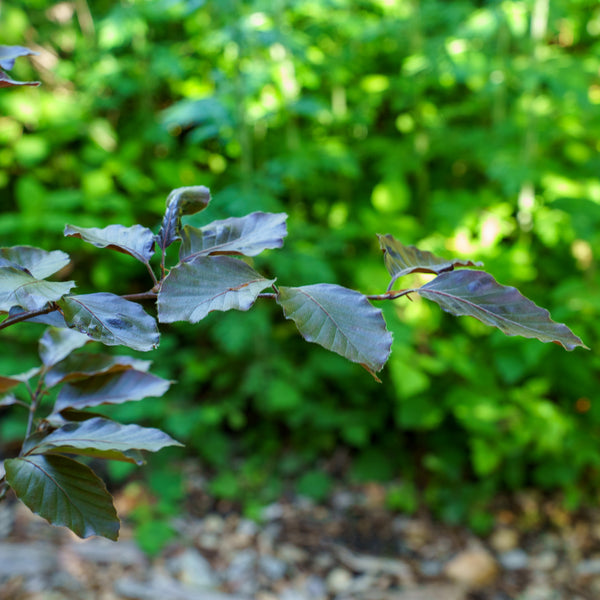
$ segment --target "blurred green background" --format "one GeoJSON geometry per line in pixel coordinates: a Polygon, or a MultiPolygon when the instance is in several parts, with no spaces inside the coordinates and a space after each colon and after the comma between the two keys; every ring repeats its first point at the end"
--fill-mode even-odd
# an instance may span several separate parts
{"type": "MultiPolygon", "coordinates": [[[[499,282],[514,286],[572,328],[593,351],[566,352],[556,345],[506,337],[468,318],[454,319],[424,301],[387,303],[382,307],[394,336],[393,354],[378,386],[363,369],[302,340],[273,303],[261,300],[249,313],[213,313],[196,327],[165,327],[153,370],[178,382],[165,398],[117,407],[116,417],[159,425],[182,442],[210,474],[209,490],[215,497],[240,501],[250,515],[281,495],[288,487],[320,500],[328,497],[334,482],[384,482],[389,507],[409,513],[424,505],[445,521],[466,523],[483,532],[493,523],[488,503],[500,492],[531,488],[560,492],[567,509],[597,501],[600,488],[600,424],[599,383],[600,292],[597,259],[600,240],[600,7],[596,0],[451,1],[439,0],[146,0],[2,3],[0,26],[2,43],[29,46],[41,55],[19,60],[11,73],[16,79],[40,79],[42,87],[4,90],[0,95],[0,244],[27,244],[70,252],[79,291],[138,292],[150,287],[144,270],[126,257],[61,237],[64,223],[100,227],[113,223],[158,226],[168,191],[184,185],[207,184],[214,196],[209,209],[191,219],[197,224],[259,210],[288,212],[289,233],[284,248],[256,258],[257,268],[287,286],[331,281],[367,293],[382,293],[389,282],[374,233],[385,233],[438,254],[481,260],[499,282]]],[[[4,331],[0,372],[11,375],[33,360],[39,326],[25,325],[4,331]]],[[[170,450],[150,459],[149,485],[165,492],[167,514],[183,496],[181,483],[168,464],[181,456],[170,450]]],[[[3,444],[23,434],[17,413],[8,412],[0,422],[3,444]]],[[[111,471],[117,481],[127,473],[111,471]]]]}

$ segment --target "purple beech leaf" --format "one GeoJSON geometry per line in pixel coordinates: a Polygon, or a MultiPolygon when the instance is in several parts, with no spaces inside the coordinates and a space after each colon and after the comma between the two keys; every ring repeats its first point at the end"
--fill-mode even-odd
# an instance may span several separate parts
{"type": "MultiPolygon", "coordinates": [[[[27,322],[43,324],[59,328],[69,328],[58,310],[54,310],[46,314],[39,315],[27,319],[27,322]]],[[[18,306],[13,306],[8,313],[9,319],[23,314],[29,312],[18,306]]]]}
{"type": "Polygon", "coordinates": [[[276,281],[265,278],[241,260],[223,256],[215,257],[198,257],[189,262],[182,263],[173,268],[164,281],[158,296],[158,317],[160,322],[188,321],[192,323],[198,322],[213,311],[226,311],[232,309],[246,311],[253,305],[259,293],[276,281]]]}
{"type": "Polygon", "coordinates": [[[73,329],[51,327],[45,331],[39,342],[39,355],[45,367],[49,367],[61,361],[73,351],[83,346],[91,340],[88,336],[73,329]]]}
{"type": "Polygon", "coordinates": [[[286,224],[287,215],[283,213],[273,213],[255,212],[243,217],[214,221],[208,225],[201,228],[185,226],[182,232],[182,244],[179,257],[181,261],[188,261],[198,256],[204,256],[220,254],[229,254],[251,256],[256,256],[264,250],[283,247],[283,239],[287,235],[286,224]]]}
{"type": "Polygon", "coordinates": [[[317,344],[363,366],[379,381],[375,373],[383,368],[389,356],[393,336],[387,329],[381,310],[372,306],[363,294],[334,284],[318,284],[299,287],[280,287],[276,302],[282,306],[286,318],[294,321],[299,331],[306,340],[317,344]]]}
{"type": "Polygon", "coordinates": [[[58,300],[67,294],[75,285],[74,281],[62,282],[52,282],[41,280],[18,268],[10,267],[0,267],[0,312],[9,312],[13,307],[17,306],[29,311],[35,311],[43,309],[50,303],[58,300]]]}
{"type": "Polygon", "coordinates": [[[191,186],[174,189],[169,195],[166,202],[167,206],[161,227],[156,239],[159,246],[163,251],[175,241],[180,239],[181,219],[182,215],[190,215],[199,212],[207,207],[211,198],[209,189],[204,186],[191,186]]]}
{"type": "Polygon", "coordinates": [[[61,389],[56,400],[53,413],[57,413],[69,408],[79,409],[107,404],[120,404],[130,401],[138,401],[148,397],[160,397],[169,389],[171,382],[150,373],[130,369],[123,371],[92,376],[82,380],[65,384],[61,389]]]}
{"type": "Polygon", "coordinates": [[[24,268],[32,276],[37,279],[44,279],[52,275],[69,264],[70,260],[69,256],[65,253],[61,251],[47,251],[35,247],[27,246],[16,246],[0,248],[0,258],[15,264],[19,267],[24,268]]]}
{"type": "Polygon", "coordinates": [[[45,375],[45,382],[47,387],[52,387],[60,383],[88,378],[95,375],[119,372],[131,369],[145,372],[151,367],[151,361],[146,361],[124,356],[113,356],[102,354],[79,353],[70,355],[65,358],[53,366],[45,375]]]}
{"type": "Polygon", "coordinates": [[[18,498],[34,512],[54,525],[65,526],[82,538],[98,535],[114,540],[118,540],[119,522],[111,497],[104,484],[89,467],[64,456],[36,455],[5,460],[6,479],[18,498]]]}
{"type": "Polygon", "coordinates": [[[157,347],[159,342],[159,335],[156,320],[145,312],[139,304],[124,299],[116,295],[108,293],[95,293],[85,295],[71,296],[64,298],[57,303],[68,326],[85,334],[94,340],[109,346],[123,345],[139,351],[149,351],[157,347]]]}
{"type": "Polygon", "coordinates": [[[522,295],[516,288],[498,284],[492,276],[482,271],[470,270],[443,273],[425,285],[412,291],[418,292],[421,296],[437,303],[447,312],[457,316],[473,316],[488,325],[496,327],[509,336],[517,335],[529,338],[536,338],[543,342],[556,342],[569,351],[578,346],[588,348],[566,325],[554,322],[550,317],[550,313],[522,295]]]}
{"type": "Polygon", "coordinates": [[[460,259],[446,259],[435,255],[428,251],[423,251],[411,245],[407,246],[398,241],[390,234],[378,235],[380,246],[384,254],[384,263],[388,271],[393,276],[387,290],[390,290],[398,278],[411,273],[429,273],[438,274],[452,270],[457,266],[483,266],[483,263],[460,259]]]}
{"type": "Polygon", "coordinates": [[[70,225],[65,226],[64,235],[70,237],[76,237],[99,248],[108,248],[131,256],[147,265],[154,253],[155,237],[151,230],[140,225],[136,225],[129,227],[115,224],[102,228],[83,228],[70,225]]]}
{"type": "Polygon", "coordinates": [[[28,48],[20,46],[14,46],[0,45],[0,66],[2,69],[11,70],[14,66],[16,58],[31,55],[38,55],[39,53],[28,48]]]}
{"type": "Polygon", "coordinates": [[[0,88],[19,86],[31,86],[35,87],[40,85],[40,82],[36,81],[24,82],[15,80],[8,76],[7,74],[0,70],[0,88]]]}
{"type": "Polygon", "coordinates": [[[28,450],[28,454],[45,454],[49,452],[60,452],[78,454],[78,450],[122,453],[133,450],[142,450],[155,452],[167,446],[183,446],[181,444],[159,429],[143,427],[136,425],[123,425],[108,419],[95,417],[78,423],[68,423],[44,437],[28,450]]]}

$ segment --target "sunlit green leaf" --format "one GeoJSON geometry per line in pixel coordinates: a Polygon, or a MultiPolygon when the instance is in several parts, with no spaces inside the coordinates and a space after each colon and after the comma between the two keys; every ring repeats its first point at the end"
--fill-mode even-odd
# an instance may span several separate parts
{"type": "Polygon", "coordinates": [[[46,251],[39,248],[28,246],[16,246],[12,247],[0,248],[0,257],[17,265],[24,268],[36,279],[44,279],[52,275],[69,264],[70,260],[69,256],[65,253],[61,251],[46,251]]]}
{"type": "Polygon", "coordinates": [[[388,288],[389,291],[398,278],[411,273],[431,273],[438,274],[452,270],[457,266],[482,266],[483,263],[460,259],[446,259],[435,255],[428,251],[423,251],[413,246],[407,246],[401,243],[388,233],[387,235],[378,235],[380,246],[384,253],[384,263],[388,271],[393,276],[388,288]]]}
{"type": "Polygon", "coordinates": [[[116,295],[107,293],[96,293],[84,295],[72,296],[62,299],[58,304],[68,326],[85,334],[94,340],[110,346],[123,345],[139,351],[148,351],[157,347],[159,342],[159,335],[156,320],[145,312],[139,304],[124,299],[116,295]]]}
{"type": "Polygon", "coordinates": [[[194,214],[202,210],[207,207],[211,199],[209,189],[204,186],[191,186],[174,189],[169,195],[166,202],[167,206],[160,231],[156,239],[160,248],[164,250],[176,240],[180,239],[181,221],[181,216],[194,214]]]}
{"type": "Polygon", "coordinates": [[[254,303],[259,293],[267,287],[273,284],[275,280],[266,279],[241,260],[222,256],[215,257],[199,257],[174,267],[166,278],[158,295],[158,313],[160,322],[169,322],[185,320],[194,323],[202,319],[211,311],[248,310],[254,303]]]}
{"type": "Polygon", "coordinates": [[[37,279],[23,270],[12,267],[0,267],[0,312],[9,312],[12,307],[17,306],[29,311],[44,309],[48,303],[58,300],[68,293],[75,285],[74,281],[64,282],[51,282],[37,279]]]}
{"type": "Polygon", "coordinates": [[[213,222],[203,228],[196,228],[189,226],[184,227],[182,233],[183,242],[180,251],[180,260],[189,260],[197,256],[205,256],[219,254],[235,254],[249,256],[254,256],[266,249],[280,248],[287,233],[285,222],[287,218],[286,213],[271,213],[255,212],[241,218],[231,218],[213,222]]]}
{"type": "Polygon", "coordinates": [[[16,494],[34,513],[38,514],[54,525],[66,526],[79,536],[85,538],[96,534],[117,541],[119,529],[119,521],[111,497],[102,481],[85,465],[66,457],[37,455],[5,460],[6,480],[16,494]]]}
{"type": "Polygon", "coordinates": [[[55,403],[54,412],[56,413],[68,408],[80,409],[105,404],[118,404],[130,401],[135,401],[150,397],[161,397],[170,387],[171,382],[146,372],[130,369],[125,371],[94,376],[67,384],[62,387],[55,403]]]}
{"type": "Polygon", "coordinates": [[[147,265],[154,253],[155,237],[151,230],[140,225],[135,225],[130,227],[114,224],[101,229],[97,228],[83,228],[70,225],[65,226],[64,235],[79,238],[99,248],[108,248],[131,256],[147,265]]]}
{"type": "Polygon", "coordinates": [[[507,335],[517,335],[529,338],[536,338],[541,341],[560,343],[567,351],[579,346],[586,348],[585,344],[565,325],[554,322],[550,317],[550,313],[523,296],[516,288],[498,284],[493,277],[485,272],[471,270],[443,273],[430,282],[415,290],[422,296],[437,303],[446,311],[457,316],[467,315],[475,317],[484,323],[498,328],[507,335]]]}
{"type": "Polygon", "coordinates": [[[71,381],[86,378],[94,375],[118,372],[130,369],[135,369],[139,371],[147,371],[151,365],[151,361],[145,361],[125,356],[113,356],[101,354],[80,353],[78,354],[72,354],[56,364],[46,373],[45,380],[46,385],[50,387],[66,381],[71,381]]]}
{"type": "Polygon", "coordinates": [[[47,329],[39,341],[39,352],[41,360],[46,367],[51,366],[61,361],[73,351],[85,345],[90,339],[88,336],[73,329],[52,327],[47,329]]]}
{"type": "Polygon", "coordinates": [[[308,341],[316,343],[354,362],[361,364],[373,375],[382,368],[389,357],[392,337],[386,326],[381,311],[370,304],[366,297],[358,292],[334,284],[318,284],[300,287],[280,287],[277,301],[282,307],[286,318],[293,320],[304,338],[308,341]]]}

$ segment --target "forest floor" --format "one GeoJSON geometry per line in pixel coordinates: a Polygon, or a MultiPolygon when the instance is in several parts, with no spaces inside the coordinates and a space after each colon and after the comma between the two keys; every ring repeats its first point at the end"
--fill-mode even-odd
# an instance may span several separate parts
{"type": "Polygon", "coordinates": [[[172,520],[178,535],[155,556],[145,555],[136,543],[127,517],[133,499],[117,494],[116,503],[124,522],[119,543],[97,538],[82,541],[63,528],[53,528],[19,503],[0,504],[0,600],[509,600],[592,600],[600,598],[600,509],[573,514],[565,513],[558,504],[531,491],[499,502],[494,514],[497,525],[488,536],[478,537],[466,528],[445,526],[424,515],[402,516],[385,508],[383,487],[371,485],[337,490],[325,506],[297,497],[265,507],[261,523],[244,518],[231,504],[215,503],[198,487],[190,496],[190,511],[172,520]]]}

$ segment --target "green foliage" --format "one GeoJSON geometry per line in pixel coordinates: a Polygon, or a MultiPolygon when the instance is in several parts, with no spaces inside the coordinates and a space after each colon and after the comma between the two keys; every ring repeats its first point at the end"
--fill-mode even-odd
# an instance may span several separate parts
{"type": "MultiPolygon", "coordinates": [[[[277,273],[282,285],[304,286],[326,281],[373,293],[390,283],[377,260],[372,233],[390,231],[400,240],[439,255],[482,260],[499,282],[510,283],[578,332],[591,346],[600,336],[600,298],[596,250],[600,246],[597,141],[600,136],[597,81],[599,12],[596,2],[552,2],[547,16],[532,29],[532,6],[512,0],[498,4],[472,2],[288,2],[204,3],[93,2],[90,15],[59,12],[43,1],[3,5],[2,33],[5,44],[36,43],[45,62],[16,61],[13,73],[20,80],[43,79],[41,88],[10,89],[1,94],[0,179],[4,198],[0,215],[2,246],[25,244],[78,252],[66,275],[85,290],[139,293],[148,288],[123,255],[103,256],[59,237],[65,222],[97,229],[112,223],[160,225],[167,190],[201,181],[217,192],[215,202],[188,222],[196,226],[258,210],[289,213],[290,234],[285,253],[263,253],[250,265],[270,278],[277,273]]],[[[475,319],[449,319],[434,305],[411,293],[412,302],[384,302],[383,311],[394,338],[394,351],[378,387],[351,365],[315,346],[307,353],[273,306],[260,303],[250,312],[209,314],[199,329],[177,324],[162,329],[161,345],[155,352],[157,373],[178,382],[173,401],[112,405],[117,418],[163,427],[218,470],[234,456],[262,456],[264,463],[292,453],[300,464],[344,444],[357,457],[366,445],[381,448],[390,470],[426,489],[422,500],[439,514],[463,518],[500,490],[535,485],[583,500],[593,498],[598,485],[599,414],[595,401],[600,362],[595,352],[566,354],[553,345],[525,344],[497,333],[489,335],[475,319]]],[[[35,364],[31,351],[38,328],[26,325],[5,330],[1,373],[16,373],[35,364]]],[[[0,436],[5,444],[18,439],[22,428],[13,408],[0,419],[0,436]]],[[[269,474],[274,479],[287,474],[276,459],[269,474]]],[[[427,277],[412,275],[420,286],[427,277]]]]}

